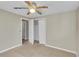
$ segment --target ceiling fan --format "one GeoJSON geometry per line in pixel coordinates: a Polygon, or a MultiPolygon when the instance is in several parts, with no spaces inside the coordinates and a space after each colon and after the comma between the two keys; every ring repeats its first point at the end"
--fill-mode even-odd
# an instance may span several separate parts
{"type": "Polygon", "coordinates": [[[41,15],[43,13],[39,10],[42,8],[48,8],[48,6],[37,6],[37,3],[33,1],[24,1],[26,5],[27,3],[28,7],[29,8],[25,7],[14,7],[14,9],[29,9],[29,12],[28,10],[27,15],[32,14],[30,13],[35,13],[36,12],[41,15]]]}

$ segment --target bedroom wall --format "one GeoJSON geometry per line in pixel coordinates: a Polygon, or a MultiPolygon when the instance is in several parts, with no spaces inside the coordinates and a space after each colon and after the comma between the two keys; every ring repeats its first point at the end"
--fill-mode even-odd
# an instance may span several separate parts
{"type": "Polygon", "coordinates": [[[52,46],[64,49],[74,52],[76,52],[76,11],[67,11],[69,12],[57,13],[59,14],[50,15],[45,18],[47,18],[46,22],[47,20],[46,27],[47,31],[46,29],[47,37],[46,44],[52,46]]]}
{"type": "Polygon", "coordinates": [[[15,46],[23,44],[22,43],[22,34],[21,36],[22,32],[22,27],[21,18],[22,16],[17,15],[3,10],[0,10],[0,52],[4,50],[15,46]]]}
{"type": "MultiPolygon", "coordinates": [[[[69,12],[60,13],[52,15],[46,16],[46,38],[47,36],[46,40],[46,44],[49,45],[62,48],[75,52],[76,52],[76,11],[67,11],[69,12]]],[[[19,44],[22,44],[22,25],[21,20],[22,16],[17,15],[3,10],[0,10],[0,51],[4,50],[11,47],[15,46],[19,44]]]]}
{"type": "Polygon", "coordinates": [[[77,55],[79,58],[79,7],[77,10],[77,25],[76,23],[77,27],[77,33],[76,31],[77,35],[77,41],[76,39],[77,45],[76,44],[77,48],[77,55]]]}

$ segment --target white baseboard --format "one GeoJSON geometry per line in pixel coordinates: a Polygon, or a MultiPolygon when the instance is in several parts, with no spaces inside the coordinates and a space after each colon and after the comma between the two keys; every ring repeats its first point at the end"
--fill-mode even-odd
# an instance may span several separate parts
{"type": "Polygon", "coordinates": [[[66,49],[61,48],[53,46],[46,44],[45,45],[45,46],[57,49],[64,51],[75,54],[76,56],[77,54],[77,52],[68,50],[66,49]]]}
{"type": "Polygon", "coordinates": [[[6,49],[0,51],[0,53],[2,53],[12,49],[23,45],[21,44],[17,44],[19,45],[16,45],[6,49]]]}

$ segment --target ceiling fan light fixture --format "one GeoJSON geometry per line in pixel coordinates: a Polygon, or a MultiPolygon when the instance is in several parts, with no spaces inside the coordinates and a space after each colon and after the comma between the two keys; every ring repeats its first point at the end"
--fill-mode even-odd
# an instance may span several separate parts
{"type": "Polygon", "coordinates": [[[35,13],[35,9],[31,8],[33,9],[30,9],[31,14],[32,13],[35,13]]]}

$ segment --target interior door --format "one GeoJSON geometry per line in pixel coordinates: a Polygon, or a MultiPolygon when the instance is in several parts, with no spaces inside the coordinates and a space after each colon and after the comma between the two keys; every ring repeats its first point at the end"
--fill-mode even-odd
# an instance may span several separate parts
{"type": "Polygon", "coordinates": [[[39,24],[38,28],[39,26],[39,43],[41,44],[45,44],[46,42],[46,19],[45,18],[41,18],[41,20],[40,18],[38,22],[39,24]]]}

